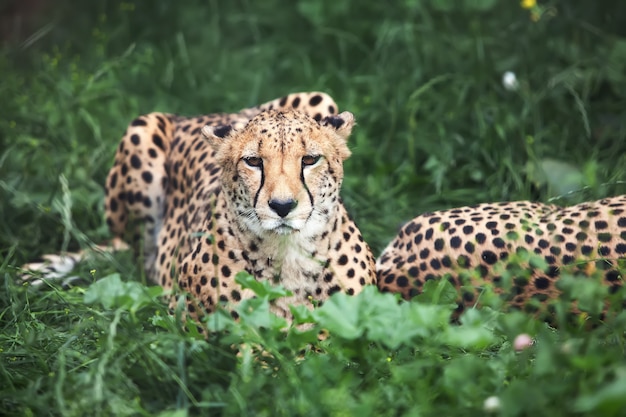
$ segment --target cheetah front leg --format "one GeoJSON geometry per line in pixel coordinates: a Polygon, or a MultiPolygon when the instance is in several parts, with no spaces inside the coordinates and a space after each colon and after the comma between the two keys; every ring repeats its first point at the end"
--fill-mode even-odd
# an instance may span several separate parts
{"type": "Polygon", "coordinates": [[[168,177],[166,162],[173,138],[174,124],[171,116],[163,113],[151,113],[135,119],[129,126],[119,145],[114,164],[107,177],[105,203],[106,221],[112,233],[119,238],[129,237],[136,251],[140,252],[137,246],[143,235],[143,258],[145,271],[151,281],[156,282],[155,264],[157,253],[157,237],[162,224],[165,208],[168,177]]]}

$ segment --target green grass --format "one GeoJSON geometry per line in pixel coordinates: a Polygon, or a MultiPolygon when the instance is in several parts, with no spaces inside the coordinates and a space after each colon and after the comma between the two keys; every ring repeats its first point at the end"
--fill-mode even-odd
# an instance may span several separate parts
{"type": "MultiPolygon", "coordinates": [[[[626,406],[625,315],[595,328],[559,319],[558,331],[522,313],[502,313],[499,305],[465,314],[460,325],[450,325],[446,286],[429,289],[420,302],[398,303],[389,296],[369,292],[351,299],[338,296],[318,311],[300,318],[330,332],[328,341],[317,342],[312,332],[280,331],[281,323],[263,312],[275,291],[267,289],[237,325],[218,315],[210,325],[220,328],[208,342],[182,331],[128,254],[82,264],[77,273],[93,284],[64,291],[53,285],[40,292],[17,283],[15,267],[44,253],[81,247],[109,236],[103,221],[103,182],[127,123],[142,112],[163,111],[190,114],[235,110],[296,91],[321,90],[330,93],[343,109],[354,112],[358,125],[350,140],[353,156],[346,162],[343,198],[377,255],[405,221],[425,211],[487,201],[529,199],[569,204],[624,192],[626,143],[626,8],[621,2],[541,2],[544,15],[538,22],[514,0],[409,0],[394,3],[329,0],[210,2],[191,0],[184,3],[127,1],[79,2],[61,1],[41,16],[30,37],[0,48],[0,277],[0,414],[17,416],[354,415],[485,415],[484,400],[497,395],[502,416],[547,415],[621,416],[626,406]],[[500,79],[505,71],[515,71],[521,87],[515,91],[505,90],[500,79]],[[522,332],[537,340],[531,348],[518,352],[511,343],[522,332]]],[[[602,291],[593,286],[583,291],[591,311],[596,310],[602,291]]]]}

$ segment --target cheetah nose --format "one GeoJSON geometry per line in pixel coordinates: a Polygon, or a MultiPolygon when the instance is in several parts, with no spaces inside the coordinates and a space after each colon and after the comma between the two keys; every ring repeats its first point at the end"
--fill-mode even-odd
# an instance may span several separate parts
{"type": "Polygon", "coordinates": [[[275,212],[282,218],[288,215],[297,205],[297,201],[292,199],[284,200],[278,200],[274,199],[269,201],[269,207],[275,212]]]}

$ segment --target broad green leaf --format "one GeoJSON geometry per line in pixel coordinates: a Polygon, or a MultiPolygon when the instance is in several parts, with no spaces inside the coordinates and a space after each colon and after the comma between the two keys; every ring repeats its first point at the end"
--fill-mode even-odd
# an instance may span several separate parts
{"type": "Polygon", "coordinates": [[[268,300],[260,298],[249,299],[243,300],[237,308],[237,312],[239,313],[239,320],[241,325],[247,325],[254,328],[279,329],[283,329],[287,327],[286,319],[279,317],[270,310],[270,304],[268,300]]]}
{"type": "Polygon", "coordinates": [[[243,271],[236,274],[235,281],[237,283],[243,288],[252,290],[258,297],[267,297],[270,301],[281,297],[292,295],[290,292],[279,285],[273,285],[266,281],[259,281],[253,276],[243,271]]]}
{"type": "Polygon", "coordinates": [[[449,326],[442,335],[442,341],[446,344],[455,347],[474,350],[482,350],[496,343],[499,340],[494,336],[493,332],[484,327],[476,326],[449,326]]]}
{"type": "Polygon", "coordinates": [[[427,304],[423,304],[413,301],[409,303],[406,303],[403,309],[406,311],[405,320],[413,325],[425,330],[434,331],[439,330],[443,327],[449,326],[453,309],[451,306],[427,304]]]}
{"type": "Polygon", "coordinates": [[[311,309],[306,306],[302,305],[296,306],[290,306],[290,310],[293,316],[294,324],[312,323],[315,322],[315,318],[313,314],[311,309]]]}
{"type": "Polygon", "coordinates": [[[123,282],[119,274],[115,273],[97,281],[86,290],[84,296],[84,303],[89,304],[99,303],[108,309],[120,308],[129,311],[133,314],[142,308],[151,304],[156,301],[158,297],[162,295],[163,289],[158,286],[147,287],[137,282],[123,282]]]}
{"type": "Polygon", "coordinates": [[[339,292],[330,297],[321,307],[316,309],[313,314],[321,327],[327,329],[332,335],[351,340],[358,338],[363,334],[364,329],[361,325],[359,318],[361,297],[356,297],[350,296],[342,292],[339,292]]]}
{"type": "Polygon", "coordinates": [[[458,293],[455,287],[446,279],[440,279],[436,280],[430,280],[425,282],[422,289],[422,292],[412,300],[424,303],[445,304],[454,304],[458,298],[458,293]]]}

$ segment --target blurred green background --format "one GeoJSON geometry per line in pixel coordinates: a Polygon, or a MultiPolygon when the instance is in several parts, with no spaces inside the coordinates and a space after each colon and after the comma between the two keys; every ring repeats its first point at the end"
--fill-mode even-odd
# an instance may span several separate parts
{"type": "Polygon", "coordinates": [[[353,155],[347,162],[342,196],[377,255],[405,221],[425,211],[487,201],[529,199],[567,204],[624,192],[621,182],[625,179],[626,3],[558,0],[538,3],[528,0],[407,0],[391,2],[345,0],[185,1],[135,1],[5,0],[0,3],[2,44],[0,65],[0,255],[16,265],[40,253],[78,247],[86,239],[99,241],[107,237],[102,208],[103,182],[126,124],[142,112],[163,111],[191,115],[219,111],[235,111],[291,92],[320,89],[332,95],[343,109],[354,113],[359,124],[350,140],[353,155]],[[502,81],[507,70],[517,77],[512,89],[505,88],[502,81]]]}

